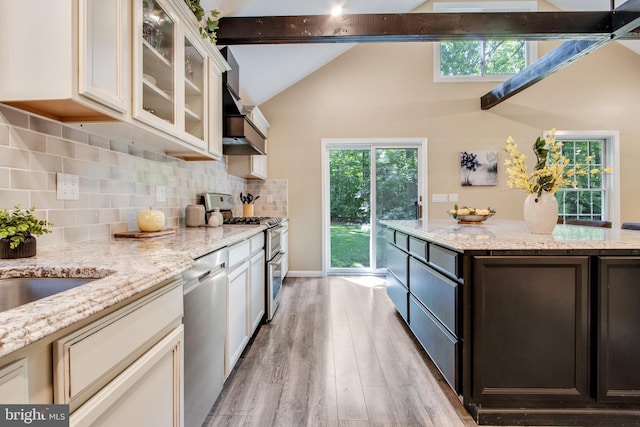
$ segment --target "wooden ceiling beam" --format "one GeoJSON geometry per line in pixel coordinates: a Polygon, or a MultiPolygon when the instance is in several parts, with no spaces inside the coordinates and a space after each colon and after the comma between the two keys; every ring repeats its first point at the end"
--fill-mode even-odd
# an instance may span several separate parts
{"type": "Polygon", "coordinates": [[[556,72],[613,40],[620,38],[640,26],[640,0],[629,0],[624,4],[613,11],[611,19],[611,36],[605,39],[585,40],[571,40],[567,41],[500,85],[481,97],[481,110],[487,110],[491,108],[540,81],[551,74],[556,72]]]}
{"type": "MultiPolygon", "coordinates": [[[[336,17],[324,15],[266,17],[225,17],[220,20],[217,36],[219,45],[260,44],[342,43],[381,42],[405,42],[426,41],[499,39],[544,40],[588,40],[608,38],[612,32],[612,11],[598,12],[503,12],[481,13],[427,13],[348,15],[336,17]]],[[[630,32],[628,38],[640,38],[640,32],[630,32]]],[[[621,15],[618,19],[631,19],[629,15],[621,15]]]]}

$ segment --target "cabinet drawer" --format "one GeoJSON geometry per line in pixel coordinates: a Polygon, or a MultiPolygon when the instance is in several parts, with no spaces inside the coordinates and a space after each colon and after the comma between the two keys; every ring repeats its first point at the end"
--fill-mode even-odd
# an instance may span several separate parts
{"type": "Polygon", "coordinates": [[[27,359],[21,359],[0,369],[0,403],[5,404],[25,404],[29,403],[28,383],[27,364],[27,359]]]}
{"type": "Polygon", "coordinates": [[[250,257],[251,253],[251,244],[249,240],[246,240],[230,247],[229,248],[228,256],[229,262],[229,269],[232,269],[239,264],[245,261],[250,257]]]}
{"type": "Polygon", "coordinates": [[[250,245],[251,251],[250,249],[251,254],[254,254],[258,252],[264,248],[265,244],[265,237],[264,232],[262,232],[250,238],[250,245]]]}
{"type": "Polygon", "coordinates": [[[54,343],[54,365],[56,370],[54,375],[55,403],[68,403],[93,385],[108,381],[124,369],[132,359],[152,344],[154,339],[169,329],[172,324],[179,323],[183,313],[183,289],[179,280],[130,305],[101,319],[54,343]]]}
{"type": "Polygon", "coordinates": [[[387,241],[393,243],[395,243],[395,235],[396,231],[395,230],[390,228],[386,228],[385,231],[385,236],[387,241]]]}
{"type": "Polygon", "coordinates": [[[406,234],[396,231],[395,238],[395,242],[397,246],[407,251],[409,250],[409,236],[406,234]]]}
{"type": "Polygon", "coordinates": [[[409,250],[410,254],[420,259],[425,262],[427,261],[427,242],[417,238],[410,236],[409,239],[409,250]]]}
{"type": "Polygon", "coordinates": [[[387,294],[394,304],[397,310],[406,322],[408,322],[408,290],[397,280],[393,274],[387,272],[387,294]]]}
{"type": "Polygon", "coordinates": [[[403,285],[408,286],[408,262],[409,256],[396,247],[388,243],[387,244],[387,267],[400,281],[403,285]]]}
{"type": "Polygon", "coordinates": [[[458,254],[455,252],[430,243],[429,248],[429,262],[455,278],[460,278],[458,266],[458,254]]]}
{"type": "Polygon", "coordinates": [[[449,384],[454,390],[458,391],[458,362],[459,342],[448,332],[428,312],[411,294],[409,297],[410,327],[416,337],[449,384]]]}
{"type": "Polygon", "coordinates": [[[456,318],[457,296],[457,288],[458,284],[452,281],[421,262],[412,258],[409,265],[410,277],[410,285],[411,293],[441,321],[454,335],[459,336],[458,323],[456,318]]]}

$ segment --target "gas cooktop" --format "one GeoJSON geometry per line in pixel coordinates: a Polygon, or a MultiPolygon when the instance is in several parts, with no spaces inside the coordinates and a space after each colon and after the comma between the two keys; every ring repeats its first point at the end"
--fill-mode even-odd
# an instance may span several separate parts
{"type": "Polygon", "coordinates": [[[229,217],[225,218],[223,224],[234,225],[262,225],[273,226],[278,224],[285,220],[285,218],[279,217],[229,217]]]}

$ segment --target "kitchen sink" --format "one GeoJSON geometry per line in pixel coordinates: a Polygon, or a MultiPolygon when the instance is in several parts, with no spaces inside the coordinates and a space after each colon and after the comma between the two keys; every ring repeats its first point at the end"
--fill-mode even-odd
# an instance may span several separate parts
{"type": "Polygon", "coordinates": [[[0,279],[0,312],[8,310],[67,290],[68,290],[95,280],[95,278],[40,277],[23,277],[19,278],[14,278],[0,279]]]}

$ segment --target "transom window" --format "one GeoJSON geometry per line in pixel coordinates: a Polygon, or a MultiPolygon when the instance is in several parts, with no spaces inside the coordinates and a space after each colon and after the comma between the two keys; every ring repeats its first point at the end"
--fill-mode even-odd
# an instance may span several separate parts
{"type": "MultiPolygon", "coordinates": [[[[502,81],[521,71],[528,65],[536,59],[537,51],[535,42],[526,42],[522,40],[488,40],[486,41],[445,41],[434,44],[434,80],[439,81],[502,81]]],[[[521,2],[435,3],[433,10],[440,13],[463,12],[532,11],[537,10],[537,2],[521,2]]]]}

